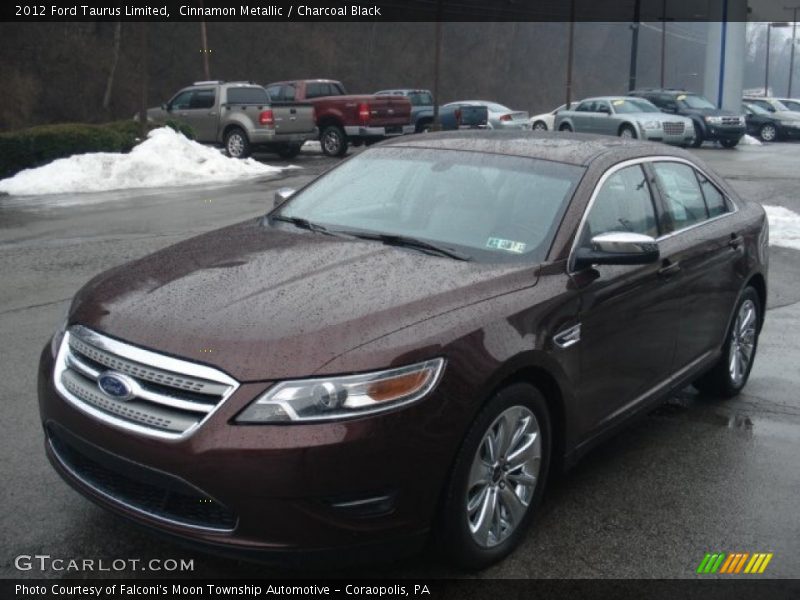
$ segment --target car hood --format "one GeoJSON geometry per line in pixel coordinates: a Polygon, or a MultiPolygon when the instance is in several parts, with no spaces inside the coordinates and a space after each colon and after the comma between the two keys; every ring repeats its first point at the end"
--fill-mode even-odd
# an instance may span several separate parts
{"type": "Polygon", "coordinates": [[[642,112],[640,113],[626,113],[620,114],[617,116],[631,118],[640,121],[657,121],[662,123],[665,122],[691,122],[691,119],[683,116],[658,112],[642,112]]]}
{"type": "Polygon", "coordinates": [[[257,381],[324,373],[324,366],[342,353],[411,325],[473,303],[535,285],[537,268],[531,265],[464,262],[364,240],[353,240],[295,229],[289,225],[270,227],[253,220],[198,236],[97,276],[77,294],[69,315],[69,324],[78,323],[144,348],[216,366],[241,381],[257,381]]]}
{"type": "Polygon", "coordinates": [[[685,108],[685,113],[690,114],[704,116],[741,116],[742,113],[733,112],[733,111],[714,108],[697,109],[685,108]]]}

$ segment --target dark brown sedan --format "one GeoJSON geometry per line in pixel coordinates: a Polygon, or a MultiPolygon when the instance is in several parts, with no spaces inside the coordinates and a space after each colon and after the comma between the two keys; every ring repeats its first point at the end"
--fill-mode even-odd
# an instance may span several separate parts
{"type": "Polygon", "coordinates": [[[369,552],[375,547],[418,547],[431,538],[458,565],[480,568],[509,554],[534,516],[550,471],[567,466],[629,419],[689,382],[716,396],[734,396],[747,383],[766,306],[768,227],[761,205],[742,199],[695,157],[681,150],[642,142],[574,135],[472,132],[403,138],[365,150],[293,194],[281,189],[268,216],[202,235],[97,276],[77,294],[65,323],[41,354],[39,396],[48,457],[67,482],[99,504],[137,522],[220,551],[305,556],[340,549],[369,552]]]}

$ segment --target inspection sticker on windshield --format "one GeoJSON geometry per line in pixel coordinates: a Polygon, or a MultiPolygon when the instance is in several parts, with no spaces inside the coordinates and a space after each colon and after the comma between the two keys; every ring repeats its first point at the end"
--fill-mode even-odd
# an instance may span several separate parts
{"type": "Polygon", "coordinates": [[[525,243],[493,237],[488,239],[486,247],[516,253],[523,253],[526,247],[525,243]]]}
{"type": "Polygon", "coordinates": [[[686,95],[684,94],[677,96],[677,100],[681,101],[685,99],[686,97],[686,95]]]}
{"type": "Polygon", "coordinates": [[[624,104],[625,100],[621,99],[616,99],[618,100],[615,100],[611,103],[615,106],[618,106],[624,104]]]}

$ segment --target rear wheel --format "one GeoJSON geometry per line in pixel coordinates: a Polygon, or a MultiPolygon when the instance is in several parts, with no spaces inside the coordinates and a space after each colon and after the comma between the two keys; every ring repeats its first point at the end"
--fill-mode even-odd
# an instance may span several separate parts
{"type": "Polygon", "coordinates": [[[777,130],[775,126],[770,123],[766,123],[760,128],[759,133],[759,137],[762,141],[767,142],[771,142],[776,140],[777,136],[777,130]]]}
{"type": "Polygon", "coordinates": [[[695,136],[691,144],[692,147],[697,148],[701,146],[704,140],[703,135],[700,129],[695,125],[695,136]]]}
{"type": "Polygon", "coordinates": [[[629,139],[636,139],[637,137],[636,132],[632,126],[628,125],[623,125],[619,131],[619,137],[629,139]]]}
{"type": "Polygon", "coordinates": [[[754,362],[761,322],[762,309],[760,299],[755,289],[748,286],[743,292],[738,302],[719,361],[710,371],[694,382],[694,386],[702,392],[719,397],[732,397],[738,394],[747,382],[754,362]]]}
{"type": "Polygon", "coordinates": [[[724,140],[720,140],[720,144],[725,148],[729,149],[733,148],[737,146],[739,142],[739,139],[722,139],[724,140]]]}
{"type": "Polygon", "coordinates": [[[231,129],[226,133],[224,141],[227,154],[233,158],[246,158],[251,153],[250,144],[246,134],[242,129],[236,127],[231,129]]]}
{"type": "Polygon", "coordinates": [[[348,140],[343,129],[337,125],[329,125],[324,128],[320,136],[321,147],[324,154],[328,156],[336,157],[340,157],[346,154],[348,146],[348,140]]]}
{"type": "Polygon", "coordinates": [[[568,123],[564,123],[559,127],[559,131],[567,132],[571,132],[573,131],[572,127],[568,123]]]}
{"type": "Polygon", "coordinates": [[[288,144],[279,148],[278,148],[276,152],[281,158],[288,159],[295,158],[301,151],[301,145],[295,144],[288,144]]]}
{"type": "Polygon", "coordinates": [[[437,531],[439,546],[447,559],[464,568],[477,569],[484,568],[508,555],[521,540],[543,494],[551,455],[551,432],[549,415],[544,397],[535,387],[526,383],[518,383],[509,386],[495,394],[478,416],[463,442],[449,482],[437,531]]]}
{"type": "Polygon", "coordinates": [[[532,129],[535,131],[547,131],[548,129],[547,125],[545,122],[541,121],[537,121],[533,124],[532,129]]]}

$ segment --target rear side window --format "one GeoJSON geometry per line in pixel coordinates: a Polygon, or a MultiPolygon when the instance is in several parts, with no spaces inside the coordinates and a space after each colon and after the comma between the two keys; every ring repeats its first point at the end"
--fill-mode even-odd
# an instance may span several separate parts
{"type": "Polygon", "coordinates": [[[617,170],[603,183],[588,214],[581,238],[581,246],[587,246],[593,236],[611,232],[631,232],[658,237],[658,228],[654,204],[645,174],[640,164],[617,170]]]}
{"type": "Polygon", "coordinates": [[[205,109],[212,108],[215,103],[215,89],[199,89],[195,90],[191,98],[189,108],[192,109],[205,109]]]}
{"type": "Polygon", "coordinates": [[[336,86],[332,86],[330,83],[324,82],[311,82],[306,85],[306,97],[311,98],[322,97],[334,95],[340,95],[341,93],[336,86]]]}
{"type": "Polygon", "coordinates": [[[697,176],[705,199],[709,215],[711,218],[730,212],[724,196],[715,185],[708,180],[702,173],[697,172],[697,176]]]}
{"type": "Polygon", "coordinates": [[[229,88],[227,91],[227,102],[230,104],[255,105],[264,105],[268,103],[269,99],[266,90],[258,87],[246,88],[229,88]]]}
{"type": "Polygon", "coordinates": [[[702,192],[693,168],[683,163],[671,162],[654,162],[653,167],[657,183],[665,202],[665,207],[668,219],[669,231],[677,231],[708,219],[708,214],[702,192]]]}

